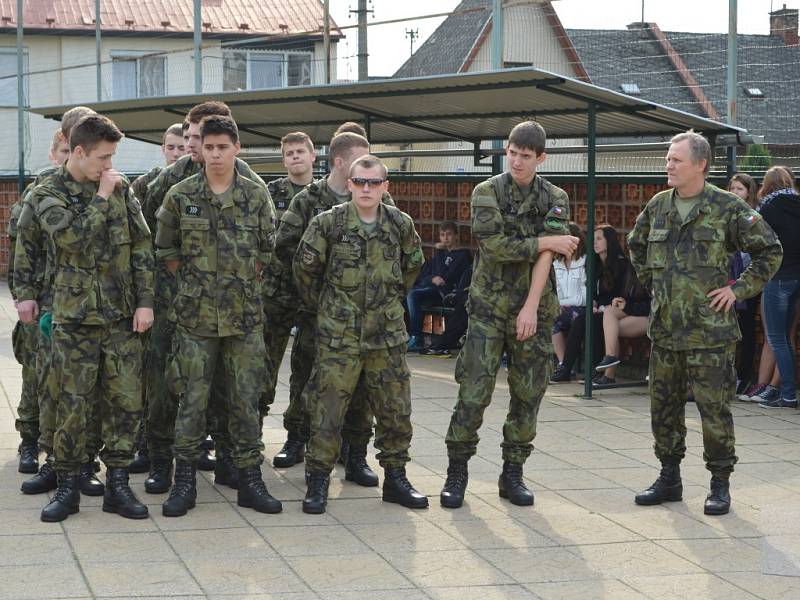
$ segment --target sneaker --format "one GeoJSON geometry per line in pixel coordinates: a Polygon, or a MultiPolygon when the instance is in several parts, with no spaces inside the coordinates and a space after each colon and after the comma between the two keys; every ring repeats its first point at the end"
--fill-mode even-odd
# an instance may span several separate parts
{"type": "Polygon", "coordinates": [[[423,342],[421,338],[417,336],[411,336],[408,342],[407,351],[408,353],[414,352],[419,353],[423,351],[424,347],[423,342]]]}
{"type": "Polygon", "coordinates": [[[594,379],[593,380],[593,387],[599,387],[616,384],[616,379],[612,378],[603,375],[599,377],[594,379]]]}
{"type": "Polygon", "coordinates": [[[452,354],[451,350],[447,349],[443,349],[429,348],[420,353],[427,356],[431,356],[443,358],[452,358],[452,354]]]}
{"type": "Polygon", "coordinates": [[[594,369],[598,371],[603,371],[609,368],[617,365],[621,362],[618,357],[609,355],[605,355],[603,359],[600,362],[594,369]]]}
{"type": "Polygon", "coordinates": [[[798,408],[798,403],[796,399],[792,399],[790,400],[779,397],[765,402],[758,403],[761,408],[798,408]]]}
{"type": "Polygon", "coordinates": [[[766,384],[760,384],[756,383],[747,388],[742,394],[738,395],[738,399],[742,401],[749,402],[755,402],[759,401],[758,394],[762,392],[766,388],[766,384]]]}
{"type": "Polygon", "coordinates": [[[777,387],[770,385],[766,385],[764,389],[752,399],[750,400],[760,403],[758,404],[767,403],[780,399],[779,390],[777,387]]]}
{"type": "Polygon", "coordinates": [[[571,381],[571,373],[562,365],[564,364],[559,364],[556,368],[552,374],[550,378],[550,383],[565,383],[571,381]]]}

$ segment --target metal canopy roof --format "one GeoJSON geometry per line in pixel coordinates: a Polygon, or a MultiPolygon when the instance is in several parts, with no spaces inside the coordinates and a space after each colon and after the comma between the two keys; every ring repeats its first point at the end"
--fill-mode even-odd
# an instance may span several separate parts
{"type": "MultiPolygon", "coordinates": [[[[691,128],[713,139],[720,134],[741,134],[744,130],[545,71],[531,68],[518,68],[492,72],[271,89],[240,92],[223,92],[103,102],[88,105],[112,119],[128,137],[160,144],[163,132],[171,124],[181,120],[193,105],[206,100],[222,100],[230,106],[239,127],[243,146],[272,145],[288,132],[303,130],[319,144],[328,142],[336,128],[344,121],[366,122],[371,142],[384,144],[464,140],[476,143],[482,140],[505,139],[512,127],[524,118],[534,118],[544,126],[549,138],[585,138],[589,129],[588,108],[591,103],[596,107],[596,135],[603,138],[670,135],[691,128]]],[[[58,119],[71,105],[29,109],[35,113],[58,119]]]]}

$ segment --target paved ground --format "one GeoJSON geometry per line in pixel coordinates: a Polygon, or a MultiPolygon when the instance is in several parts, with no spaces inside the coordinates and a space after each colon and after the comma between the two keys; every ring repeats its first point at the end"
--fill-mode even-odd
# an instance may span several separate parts
{"type": "MultiPolygon", "coordinates": [[[[769,411],[738,402],[734,408],[740,462],[733,480],[734,511],[724,518],[706,518],[701,511],[709,476],[703,468],[697,409],[689,405],[689,455],[684,464],[685,502],[646,509],[633,505],[633,492],[649,485],[656,474],[649,430],[647,399],[643,389],[604,391],[592,400],[580,399],[578,385],[551,386],[542,408],[537,446],[525,474],[536,495],[535,508],[517,508],[497,498],[496,481],[501,465],[499,446],[508,390],[502,375],[487,413],[478,456],[470,462],[469,496],[462,510],[448,511],[438,507],[438,494],[447,468],[443,438],[457,389],[452,378],[453,360],[412,357],[415,431],[409,475],[413,483],[432,498],[429,511],[412,511],[380,502],[378,491],[344,483],[341,468],[334,474],[327,515],[305,516],[299,506],[304,493],[302,466],[278,472],[265,464],[263,470],[270,490],[285,503],[282,515],[263,515],[236,506],[234,490],[212,486],[206,473],[200,478],[198,507],[185,518],[168,519],[161,516],[162,497],[144,493],[142,475],[132,476],[136,493],[151,506],[149,519],[135,522],[101,512],[98,498],[83,498],[80,513],[61,524],[44,524],[38,518],[45,498],[24,496],[18,490],[25,476],[16,472],[14,417],[21,379],[9,345],[14,312],[5,286],[0,289],[0,382],[3,394],[0,415],[0,599],[150,597],[387,600],[447,599],[604,598],[623,600],[638,598],[800,598],[800,415],[795,411],[769,411]]],[[[280,414],[286,406],[288,374],[283,370],[274,414],[266,425],[267,456],[271,458],[282,442],[280,414]]]]}

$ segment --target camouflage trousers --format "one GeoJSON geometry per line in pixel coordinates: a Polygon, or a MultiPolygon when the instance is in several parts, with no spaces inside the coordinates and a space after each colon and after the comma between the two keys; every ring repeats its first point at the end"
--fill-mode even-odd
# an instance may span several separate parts
{"type": "Polygon", "coordinates": [[[264,304],[264,337],[267,355],[267,371],[268,375],[267,388],[259,403],[259,413],[262,419],[268,415],[271,406],[274,402],[277,384],[278,374],[289,340],[291,329],[295,322],[297,310],[294,306],[290,307],[265,299],[264,304]]]}
{"type": "MultiPolygon", "coordinates": [[[[53,443],[56,426],[56,399],[58,395],[58,385],[52,369],[52,339],[47,337],[39,330],[36,359],[37,393],[40,433],[38,441],[40,449],[47,454],[46,462],[53,463],[53,443]]],[[[92,461],[96,458],[102,447],[101,430],[101,422],[99,416],[99,400],[92,403],[91,414],[86,432],[85,453],[82,463],[92,461]]],[[[103,393],[101,386],[97,385],[94,391],[96,395],[103,393]]]]}
{"type": "Polygon", "coordinates": [[[307,471],[330,473],[340,452],[344,421],[355,390],[359,386],[366,392],[365,396],[376,419],[376,436],[374,445],[379,451],[377,458],[382,467],[403,467],[409,460],[408,451],[412,437],[410,383],[410,376],[403,346],[385,350],[370,351],[352,355],[339,352],[325,346],[319,346],[313,379],[316,399],[311,412],[311,435],[306,461],[307,471]]]}
{"type": "Polygon", "coordinates": [[[17,321],[12,333],[12,344],[15,357],[22,367],[22,389],[15,422],[15,427],[24,441],[36,441],[40,435],[37,383],[36,361],[38,342],[38,324],[28,324],[17,321]]]}
{"type": "Polygon", "coordinates": [[[134,443],[141,413],[142,348],[140,336],[132,331],[132,319],[126,319],[108,325],[94,326],[58,323],[54,325],[52,335],[52,349],[53,353],[51,378],[56,410],[53,444],[55,471],[77,474],[80,465],[86,459],[87,432],[92,416],[92,410],[96,408],[101,426],[101,437],[105,445],[100,455],[107,468],[127,467],[134,456],[134,443]]]}
{"type": "Polygon", "coordinates": [[[724,347],[683,351],[675,351],[653,344],[649,367],[649,391],[651,398],[651,424],[655,442],[654,447],[657,458],[664,464],[677,464],[684,458],[686,450],[685,408],[687,396],[687,383],[691,388],[701,417],[706,468],[713,473],[730,473],[736,464],[734,425],[729,402],[735,395],[736,380],[735,369],[735,347],[724,347]]]}
{"type": "MultiPolygon", "coordinates": [[[[168,358],[172,349],[175,326],[167,318],[167,308],[157,306],[153,325],[150,331],[146,362],[147,368],[145,376],[147,394],[147,406],[145,414],[147,443],[149,454],[152,459],[172,460],[173,456],[173,446],[175,442],[175,425],[178,408],[178,399],[171,391],[167,376],[168,358]]],[[[227,429],[227,411],[225,397],[227,387],[221,360],[217,366],[217,374],[214,379],[208,412],[205,432],[210,433],[217,447],[224,450],[230,449],[231,444],[227,429]]]]}
{"type": "Polygon", "coordinates": [[[455,381],[460,384],[458,398],[445,439],[450,459],[467,460],[475,454],[479,440],[478,431],[482,424],[484,411],[491,401],[504,350],[508,355],[508,382],[510,389],[509,408],[503,428],[502,460],[522,465],[533,450],[532,442],[536,434],[538,411],[552,371],[552,346],[550,336],[550,324],[539,322],[536,335],[521,342],[517,340],[515,317],[502,322],[480,319],[470,315],[465,343],[459,354],[455,369],[455,381]]]}
{"type": "Polygon", "coordinates": [[[207,421],[206,415],[214,383],[220,384],[220,364],[224,375],[225,391],[216,395],[225,403],[231,456],[237,469],[261,464],[263,447],[260,437],[260,423],[258,407],[266,380],[265,364],[266,354],[262,329],[240,336],[204,337],[194,335],[181,326],[177,326],[173,341],[173,349],[167,370],[170,389],[179,400],[175,424],[174,455],[176,459],[195,462],[199,459],[201,452],[200,444],[206,436],[207,421]]]}
{"type": "MultiPolygon", "coordinates": [[[[303,311],[298,311],[296,321],[298,328],[297,333],[293,341],[291,353],[291,372],[289,386],[289,405],[284,413],[283,424],[286,431],[304,440],[308,440],[310,436],[310,414],[307,406],[309,395],[313,394],[314,388],[308,385],[312,375],[317,350],[316,337],[316,315],[303,311]]],[[[367,414],[361,426],[362,430],[366,430],[366,438],[364,444],[368,443],[371,433],[371,415],[367,414]]],[[[358,417],[354,412],[353,419],[346,419],[346,426],[352,424],[358,417]]],[[[363,410],[367,410],[365,405],[359,404],[363,410]]],[[[358,437],[358,430],[353,434],[358,437]]],[[[357,424],[354,429],[359,429],[357,424]]]]}

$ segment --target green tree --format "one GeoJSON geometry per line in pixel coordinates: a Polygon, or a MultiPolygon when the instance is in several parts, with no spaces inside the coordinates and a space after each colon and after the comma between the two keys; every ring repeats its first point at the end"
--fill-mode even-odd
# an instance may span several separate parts
{"type": "Polygon", "coordinates": [[[765,146],[758,144],[748,145],[740,163],[740,170],[747,172],[763,172],[772,166],[772,157],[770,152],[765,146]]]}

